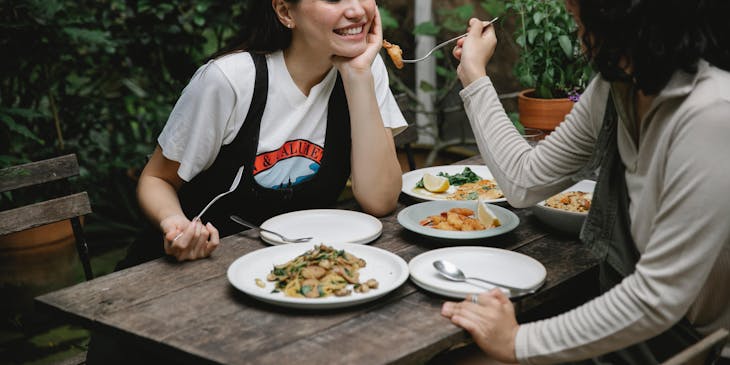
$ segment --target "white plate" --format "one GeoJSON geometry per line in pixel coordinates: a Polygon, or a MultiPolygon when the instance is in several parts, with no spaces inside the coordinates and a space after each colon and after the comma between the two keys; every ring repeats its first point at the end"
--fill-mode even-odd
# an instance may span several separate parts
{"type": "Polygon", "coordinates": [[[353,293],[349,296],[341,297],[334,296],[322,298],[298,298],[288,297],[282,292],[272,293],[275,283],[266,281],[266,277],[274,265],[285,263],[313,248],[315,244],[303,243],[294,243],[286,245],[272,246],[251,252],[235,260],[228,268],[227,275],[229,282],[235,287],[245,293],[259,300],[281,306],[294,308],[317,309],[337,308],[356,305],[374,300],[383,296],[396,289],[405,282],[409,275],[407,263],[400,257],[388,251],[372,246],[343,243],[337,243],[329,245],[339,250],[344,250],[366,261],[366,266],[360,270],[361,283],[374,277],[379,283],[379,287],[366,293],[353,293]],[[265,288],[258,287],[255,282],[256,277],[267,283],[265,288]]]}
{"type": "MultiPolygon", "coordinates": [[[[456,186],[451,186],[446,192],[440,193],[433,193],[421,188],[415,188],[416,185],[426,172],[436,176],[440,171],[451,175],[461,173],[466,166],[483,179],[495,180],[493,176],[487,167],[483,165],[445,165],[443,166],[435,166],[416,170],[408,172],[402,175],[402,192],[420,201],[447,200],[446,197],[456,191],[456,186]]],[[[486,200],[485,201],[490,203],[507,201],[505,198],[486,200]]]]}
{"type": "MultiPolygon", "coordinates": [[[[309,242],[313,244],[350,243],[364,244],[372,241],[379,237],[382,232],[382,223],[376,218],[365,213],[347,210],[327,209],[314,209],[290,212],[273,217],[262,223],[260,227],[277,232],[289,238],[306,237],[314,237],[309,242]]],[[[265,242],[275,245],[289,244],[274,235],[263,231],[259,234],[265,242]]]]}
{"type": "MultiPolygon", "coordinates": [[[[464,272],[467,277],[477,277],[515,287],[529,289],[537,289],[544,283],[546,276],[546,269],[540,262],[528,256],[512,251],[497,248],[461,246],[463,247],[451,247],[427,251],[413,258],[409,263],[410,277],[415,284],[428,291],[455,299],[464,299],[467,295],[486,291],[494,287],[487,284],[479,283],[475,285],[468,283],[451,281],[441,276],[433,266],[433,262],[440,259],[452,262],[464,272]]],[[[504,290],[505,294],[509,295],[509,291],[504,290]]]]}
{"type": "MultiPolygon", "coordinates": [[[[534,206],[532,210],[536,217],[548,225],[561,231],[576,235],[578,235],[589,212],[571,212],[560,209],[545,206],[545,201],[542,201],[534,206]]],[[[589,180],[582,180],[562,192],[575,191],[579,191],[589,193],[593,193],[595,186],[595,181],[589,180]]]]}
{"type": "Polygon", "coordinates": [[[398,221],[402,226],[411,231],[427,236],[447,240],[466,240],[477,239],[495,236],[509,232],[519,225],[519,218],[512,212],[507,209],[491,204],[487,204],[492,212],[496,215],[502,225],[499,227],[483,230],[475,231],[449,231],[427,227],[420,225],[420,221],[432,215],[437,215],[452,208],[459,207],[472,209],[476,212],[478,201],[431,201],[412,205],[403,209],[397,216],[398,221]]]}

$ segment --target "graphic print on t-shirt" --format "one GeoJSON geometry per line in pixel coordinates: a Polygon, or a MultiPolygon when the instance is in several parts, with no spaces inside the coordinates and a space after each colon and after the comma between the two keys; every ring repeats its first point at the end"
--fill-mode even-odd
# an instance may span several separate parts
{"type": "Polygon", "coordinates": [[[254,167],[253,171],[254,177],[258,184],[264,187],[275,189],[287,188],[306,181],[314,177],[320,166],[323,155],[323,147],[306,140],[299,139],[284,143],[279,149],[258,154],[254,161],[254,167]]]}

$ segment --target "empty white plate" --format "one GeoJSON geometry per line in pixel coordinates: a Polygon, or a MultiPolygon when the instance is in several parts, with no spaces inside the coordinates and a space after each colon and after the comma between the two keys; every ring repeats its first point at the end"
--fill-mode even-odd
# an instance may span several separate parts
{"type": "MultiPolygon", "coordinates": [[[[458,246],[427,251],[413,258],[409,263],[410,277],[416,285],[426,290],[437,294],[456,299],[465,299],[467,295],[488,291],[494,287],[487,284],[473,281],[467,282],[457,282],[446,279],[433,267],[433,261],[442,260],[450,261],[462,270],[467,277],[476,277],[514,287],[528,289],[537,289],[544,283],[546,276],[546,269],[540,262],[528,256],[513,251],[489,247],[458,246]]],[[[509,295],[509,291],[504,290],[505,294],[509,295]]]]}
{"type": "MultiPolygon", "coordinates": [[[[347,210],[327,209],[314,209],[290,212],[273,217],[260,224],[262,228],[277,232],[289,238],[308,237],[314,237],[308,243],[315,244],[351,243],[360,244],[368,243],[379,237],[382,232],[382,223],[376,218],[365,213],[347,210]]],[[[289,244],[274,235],[261,230],[260,235],[265,242],[275,245],[289,244]]]]}

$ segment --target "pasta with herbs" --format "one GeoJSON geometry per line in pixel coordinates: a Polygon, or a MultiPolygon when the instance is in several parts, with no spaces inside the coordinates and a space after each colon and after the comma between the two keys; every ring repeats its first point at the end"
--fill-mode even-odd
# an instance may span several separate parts
{"type": "Polygon", "coordinates": [[[346,296],[351,294],[353,290],[359,293],[365,293],[372,289],[377,289],[379,283],[373,278],[361,284],[359,269],[366,266],[366,261],[342,250],[337,250],[332,247],[321,244],[283,264],[276,265],[267,276],[267,280],[275,282],[275,291],[282,291],[286,296],[302,298],[321,298],[333,295],[338,296],[346,296]],[[351,284],[353,289],[348,289],[351,284]]]}
{"type": "Polygon", "coordinates": [[[479,198],[488,199],[497,199],[505,197],[502,191],[498,186],[496,182],[486,179],[482,179],[475,182],[466,183],[459,186],[454,193],[446,198],[450,200],[478,200],[479,198]]]}

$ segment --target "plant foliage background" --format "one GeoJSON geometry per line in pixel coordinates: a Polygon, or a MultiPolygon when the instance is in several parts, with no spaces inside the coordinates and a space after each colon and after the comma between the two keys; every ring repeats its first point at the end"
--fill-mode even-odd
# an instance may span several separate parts
{"type": "MultiPolygon", "coordinates": [[[[154,147],[157,136],[178,96],[196,68],[238,30],[239,17],[246,7],[246,2],[225,0],[173,1],[123,0],[9,0],[0,6],[0,72],[0,167],[71,153],[77,154],[82,170],[78,183],[89,192],[95,214],[89,228],[92,232],[109,229],[134,231],[140,221],[134,200],[135,176],[154,147]]],[[[14,194],[0,195],[0,205],[11,205],[30,198],[14,194]]]]}

